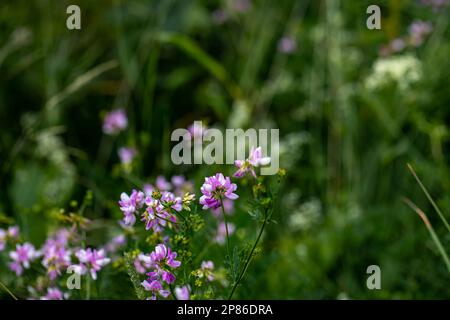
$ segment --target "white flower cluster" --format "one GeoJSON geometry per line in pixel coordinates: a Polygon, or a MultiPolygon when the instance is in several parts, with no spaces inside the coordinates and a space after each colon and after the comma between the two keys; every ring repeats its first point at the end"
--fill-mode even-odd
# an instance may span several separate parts
{"type": "Polygon", "coordinates": [[[401,90],[407,89],[421,78],[421,62],[416,57],[409,55],[393,56],[391,57],[378,59],[374,64],[372,73],[365,79],[365,85],[367,89],[372,90],[382,88],[395,82],[401,90]]]}

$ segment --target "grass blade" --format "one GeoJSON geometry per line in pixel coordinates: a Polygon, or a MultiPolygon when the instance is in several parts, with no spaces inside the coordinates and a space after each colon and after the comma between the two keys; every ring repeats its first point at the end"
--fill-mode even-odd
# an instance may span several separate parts
{"type": "Polygon", "coordinates": [[[448,257],[437,235],[434,230],[425,213],[419,208],[410,200],[408,198],[404,198],[403,200],[412,210],[416,212],[423,221],[429,232],[441,255],[442,256],[445,263],[450,274],[450,262],[448,257]]]}
{"type": "Polygon", "coordinates": [[[410,164],[408,162],[407,166],[410,171],[427,197],[430,202],[435,210],[438,214],[449,232],[450,232],[450,226],[444,216],[440,210],[437,205],[432,198],[416,173],[410,164]]]}

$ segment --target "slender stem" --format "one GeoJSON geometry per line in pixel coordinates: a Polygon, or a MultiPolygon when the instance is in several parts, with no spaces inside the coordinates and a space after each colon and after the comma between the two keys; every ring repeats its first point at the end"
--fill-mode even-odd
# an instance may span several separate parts
{"type": "Polygon", "coordinates": [[[438,237],[434,230],[425,213],[419,208],[410,200],[406,198],[403,198],[404,202],[413,210],[418,214],[423,221],[429,232],[439,251],[446,265],[449,272],[450,272],[450,261],[441,242],[438,237]]]}
{"type": "Polygon", "coordinates": [[[435,210],[438,214],[449,232],[450,232],[450,226],[444,216],[440,210],[437,205],[432,198],[416,173],[410,164],[408,162],[407,166],[410,171],[416,180],[423,191],[435,210]]]}
{"type": "Polygon", "coordinates": [[[91,280],[89,273],[87,276],[87,287],[86,296],[86,300],[90,300],[91,290],[91,283],[90,278],[91,280]]]}
{"type": "Polygon", "coordinates": [[[230,254],[229,237],[228,224],[224,207],[223,202],[222,196],[221,198],[220,196],[221,209],[224,219],[225,226],[226,232],[227,251],[227,255],[230,259],[231,258],[230,254]]]}
{"type": "Polygon", "coordinates": [[[6,285],[4,285],[0,280],[0,285],[14,300],[18,300],[18,298],[8,289],[6,285]]]}
{"type": "Polygon", "coordinates": [[[253,256],[253,254],[259,242],[263,232],[265,228],[265,226],[269,218],[267,215],[264,220],[259,233],[251,250],[247,258],[243,268],[239,276],[237,281],[235,283],[229,296],[228,300],[232,300],[231,299],[238,285],[242,279],[246,271],[247,270],[253,256]]]}

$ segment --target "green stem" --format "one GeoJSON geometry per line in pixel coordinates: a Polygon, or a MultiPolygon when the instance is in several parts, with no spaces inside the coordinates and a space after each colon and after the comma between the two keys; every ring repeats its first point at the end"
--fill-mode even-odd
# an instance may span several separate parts
{"type": "Polygon", "coordinates": [[[221,198],[220,196],[221,209],[224,219],[225,226],[226,232],[227,251],[227,253],[228,258],[231,258],[230,254],[229,237],[228,224],[224,207],[223,202],[222,196],[221,198]]]}
{"type": "Polygon", "coordinates": [[[231,300],[234,293],[239,283],[240,283],[244,276],[246,271],[247,270],[253,256],[253,254],[259,242],[263,232],[265,228],[265,226],[269,218],[266,214],[266,216],[264,220],[259,233],[251,250],[248,256],[244,265],[244,267],[239,276],[237,281],[236,281],[228,298],[228,300],[231,300]]]}
{"type": "Polygon", "coordinates": [[[91,290],[91,283],[90,278],[91,280],[89,273],[87,276],[87,287],[86,296],[86,300],[90,300],[91,290]]]}

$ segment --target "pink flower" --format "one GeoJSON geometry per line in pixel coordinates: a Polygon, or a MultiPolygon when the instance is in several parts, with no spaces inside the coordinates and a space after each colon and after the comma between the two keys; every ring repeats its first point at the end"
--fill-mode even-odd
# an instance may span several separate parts
{"type": "Polygon", "coordinates": [[[176,252],[172,252],[170,248],[167,247],[163,244],[158,244],[155,248],[155,250],[150,254],[150,258],[153,265],[158,265],[163,268],[164,264],[173,268],[178,268],[181,264],[181,262],[174,259],[178,256],[176,252]]]}
{"type": "Polygon", "coordinates": [[[201,188],[202,195],[199,200],[202,205],[204,210],[210,208],[215,209],[221,207],[221,200],[225,197],[231,200],[234,200],[238,198],[237,194],[233,193],[237,188],[236,184],[232,183],[231,182],[229,177],[224,177],[222,173],[218,173],[214,176],[205,178],[205,181],[201,188]]]}
{"type": "Polygon", "coordinates": [[[134,189],[129,197],[126,193],[121,193],[121,200],[119,201],[120,209],[124,214],[124,221],[125,225],[134,225],[136,220],[134,213],[144,205],[145,196],[143,192],[135,190],[134,189]]]}
{"type": "Polygon", "coordinates": [[[0,251],[3,251],[5,249],[6,245],[6,236],[7,234],[5,230],[0,228],[0,251]]]}
{"type": "Polygon", "coordinates": [[[142,219],[140,220],[145,222],[145,229],[148,230],[152,229],[156,233],[162,232],[167,224],[167,219],[171,216],[167,212],[163,211],[164,209],[160,202],[156,200],[151,200],[152,202],[142,214],[142,219]]]}
{"type": "Polygon", "coordinates": [[[66,297],[67,299],[67,294],[63,294],[63,292],[57,288],[48,288],[47,290],[47,294],[39,299],[42,300],[64,300],[66,297]]]}
{"type": "Polygon", "coordinates": [[[12,226],[8,228],[7,233],[7,237],[10,239],[17,240],[19,237],[19,227],[17,226],[12,226]]]}
{"type": "Polygon", "coordinates": [[[172,189],[172,185],[162,176],[158,176],[156,180],[156,187],[161,191],[168,191],[172,189]]]}
{"type": "Polygon", "coordinates": [[[136,149],[127,147],[121,147],[120,149],[119,147],[118,153],[121,163],[125,165],[130,164],[133,160],[137,153],[136,149]]]}
{"type": "Polygon", "coordinates": [[[19,230],[18,226],[12,226],[5,230],[0,228],[0,251],[2,251],[4,250],[6,246],[7,240],[17,240],[19,237],[19,230]]]}
{"type": "Polygon", "coordinates": [[[201,268],[202,276],[206,277],[208,281],[213,281],[215,278],[213,273],[214,267],[214,263],[211,261],[202,261],[201,266],[201,268]]]}
{"type": "Polygon", "coordinates": [[[262,151],[261,147],[256,148],[252,147],[251,149],[249,158],[245,160],[235,160],[235,165],[238,169],[234,175],[234,177],[243,177],[248,171],[256,178],[256,174],[253,168],[263,166],[269,164],[271,160],[270,157],[262,157],[262,151]]]}
{"type": "Polygon", "coordinates": [[[24,243],[23,245],[16,245],[16,250],[9,253],[10,258],[14,261],[9,264],[10,269],[16,273],[19,277],[23,272],[23,268],[28,269],[30,266],[30,262],[36,259],[39,255],[35,248],[32,244],[28,243],[24,243]]]}
{"type": "Polygon", "coordinates": [[[143,254],[139,254],[135,259],[134,262],[134,266],[137,272],[141,274],[144,274],[146,271],[152,267],[151,262],[151,261],[148,256],[147,256],[143,254]]]}
{"type": "Polygon", "coordinates": [[[431,23],[429,22],[425,22],[420,20],[416,20],[410,25],[409,29],[410,37],[411,44],[417,47],[421,45],[424,41],[426,36],[430,33],[432,32],[433,28],[431,23]]]}
{"type": "Polygon", "coordinates": [[[175,287],[175,295],[178,301],[179,300],[190,300],[190,289],[188,285],[184,285],[186,286],[179,287],[175,287]]]}
{"type": "Polygon", "coordinates": [[[151,298],[152,300],[156,300],[156,294],[158,294],[165,298],[166,298],[170,295],[170,291],[168,290],[164,290],[162,285],[160,281],[155,280],[151,281],[145,280],[142,282],[142,286],[143,286],[145,290],[150,291],[152,292],[152,296],[151,298]]]}
{"type": "Polygon", "coordinates": [[[85,274],[89,271],[91,276],[93,280],[97,280],[97,272],[101,270],[102,268],[110,262],[110,259],[106,257],[105,252],[103,249],[98,250],[89,248],[85,250],[83,249],[78,250],[75,254],[79,261],[80,261],[79,268],[78,268],[81,274],[85,274]]]}
{"type": "Polygon", "coordinates": [[[106,134],[111,135],[115,135],[126,128],[128,123],[128,120],[125,111],[122,109],[117,109],[108,113],[105,118],[103,124],[103,132],[106,134]]]}
{"type": "Polygon", "coordinates": [[[43,255],[42,264],[46,269],[50,279],[52,280],[56,279],[57,276],[61,274],[61,271],[69,266],[71,262],[70,253],[65,247],[65,243],[61,243],[56,239],[49,238],[46,242],[43,247],[41,251],[43,255]]]}
{"type": "MultiPolygon", "coordinates": [[[[228,215],[232,215],[234,211],[234,202],[231,200],[227,198],[225,198],[224,200],[223,198],[223,202],[225,213],[228,215]]],[[[220,218],[222,217],[222,213],[220,208],[215,208],[217,209],[212,209],[212,212],[215,217],[220,218]]]]}
{"type": "Polygon", "coordinates": [[[147,266],[148,266],[154,270],[148,273],[147,272],[148,279],[142,282],[143,287],[148,291],[152,291],[152,299],[156,299],[156,293],[166,298],[170,293],[170,291],[164,290],[162,283],[172,284],[175,280],[175,275],[167,268],[169,267],[174,269],[179,267],[182,262],[175,260],[177,253],[171,251],[171,249],[164,244],[158,244],[155,248],[155,250],[148,255],[144,255],[140,256],[140,260],[147,266]]]}
{"type": "Polygon", "coordinates": [[[175,195],[173,193],[169,192],[164,192],[162,193],[161,202],[165,209],[166,208],[171,208],[178,212],[182,210],[182,199],[179,197],[175,197],[175,195]]]}
{"type": "MultiPolygon", "coordinates": [[[[219,224],[217,232],[215,237],[215,241],[219,244],[221,244],[221,245],[225,243],[226,235],[226,227],[224,222],[223,222],[219,224]]],[[[229,223],[227,224],[228,228],[228,234],[230,235],[234,233],[235,229],[235,225],[231,223],[229,223]]]]}
{"type": "Polygon", "coordinates": [[[283,53],[288,54],[294,53],[297,47],[297,46],[296,42],[294,38],[285,36],[280,39],[278,43],[278,50],[283,53]]]}
{"type": "Polygon", "coordinates": [[[125,235],[121,234],[121,235],[116,236],[109,242],[105,245],[105,250],[112,253],[116,252],[119,248],[124,246],[125,245],[127,241],[125,235]]]}

